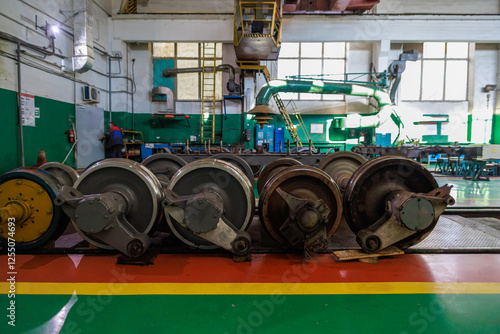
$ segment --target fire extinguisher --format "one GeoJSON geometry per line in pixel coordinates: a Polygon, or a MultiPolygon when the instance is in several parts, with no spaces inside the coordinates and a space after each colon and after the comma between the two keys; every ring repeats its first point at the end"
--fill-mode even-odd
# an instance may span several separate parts
{"type": "Polygon", "coordinates": [[[73,129],[70,129],[64,133],[67,134],[68,138],[68,143],[73,143],[74,141],[74,134],[73,129]]]}

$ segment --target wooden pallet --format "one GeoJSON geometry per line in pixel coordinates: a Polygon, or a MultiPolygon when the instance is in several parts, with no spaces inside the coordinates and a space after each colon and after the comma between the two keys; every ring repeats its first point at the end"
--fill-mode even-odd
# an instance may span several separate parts
{"type": "Polygon", "coordinates": [[[362,262],[375,264],[378,263],[378,258],[380,257],[400,255],[404,254],[404,251],[394,246],[389,246],[391,247],[386,248],[377,253],[367,253],[362,250],[350,250],[334,251],[333,254],[339,261],[360,260],[358,261],[362,262]]]}

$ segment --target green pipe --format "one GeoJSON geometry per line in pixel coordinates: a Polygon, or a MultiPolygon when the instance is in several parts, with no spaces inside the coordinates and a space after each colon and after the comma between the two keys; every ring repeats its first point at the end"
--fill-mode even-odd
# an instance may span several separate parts
{"type": "Polygon", "coordinates": [[[307,80],[272,80],[261,88],[256,98],[256,106],[261,105],[269,105],[270,100],[275,93],[284,92],[306,93],[327,94],[341,94],[353,96],[360,96],[373,97],[377,102],[379,110],[377,114],[367,115],[357,115],[351,114],[347,115],[349,124],[349,117],[352,120],[359,116],[359,123],[356,127],[377,127],[389,119],[394,110],[391,104],[391,100],[389,94],[378,87],[341,83],[327,82],[318,80],[313,81],[307,80]]]}

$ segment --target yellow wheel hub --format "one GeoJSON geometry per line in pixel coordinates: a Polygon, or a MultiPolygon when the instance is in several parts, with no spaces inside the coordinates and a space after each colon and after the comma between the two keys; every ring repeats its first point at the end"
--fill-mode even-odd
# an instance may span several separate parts
{"type": "Polygon", "coordinates": [[[26,243],[34,241],[42,237],[49,229],[53,220],[54,208],[52,200],[48,192],[35,182],[27,179],[11,179],[0,184],[0,235],[4,238],[12,238],[12,232],[9,231],[8,222],[15,219],[15,233],[13,239],[20,243],[26,243]]]}

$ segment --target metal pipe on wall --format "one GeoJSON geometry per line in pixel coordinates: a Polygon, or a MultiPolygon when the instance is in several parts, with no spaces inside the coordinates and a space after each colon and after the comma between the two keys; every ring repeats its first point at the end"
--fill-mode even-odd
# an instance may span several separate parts
{"type": "Polygon", "coordinates": [[[109,90],[108,94],[109,110],[109,122],[113,121],[112,120],[112,85],[111,66],[112,56],[109,56],[108,59],[108,82],[109,90]]]}
{"type": "Polygon", "coordinates": [[[23,129],[22,118],[21,93],[22,93],[21,76],[21,44],[18,40],[17,45],[17,63],[18,85],[18,97],[17,95],[18,101],[18,116],[19,134],[20,140],[21,160],[21,166],[25,168],[24,145],[23,129]]]}
{"type": "Polygon", "coordinates": [[[245,100],[246,98],[244,92],[245,92],[244,77],[244,71],[240,76],[240,85],[243,98],[241,102],[241,128],[240,139],[240,143],[244,149],[244,147],[246,138],[245,129],[245,100]]]}
{"type": "Polygon", "coordinates": [[[376,101],[378,105],[378,113],[371,115],[360,115],[359,121],[354,114],[347,114],[347,119],[360,124],[350,127],[377,127],[390,118],[394,111],[389,94],[383,90],[376,87],[350,84],[326,82],[322,81],[298,80],[271,80],[261,88],[256,98],[256,108],[260,106],[268,106],[273,95],[280,92],[312,93],[323,94],[341,94],[355,96],[360,96],[373,97],[376,101]]]}
{"type": "Polygon", "coordinates": [[[131,129],[133,132],[135,127],[134,108],[134,92],[135,76],[134,72],[135,58],[134,58],[130,61],[132,61],[132,67],[131,65],[132,73],[132,81],[131,85],[132,90],[131,101],[131,113],[132,113],[131,117],[132,125],[131,129]]]}

